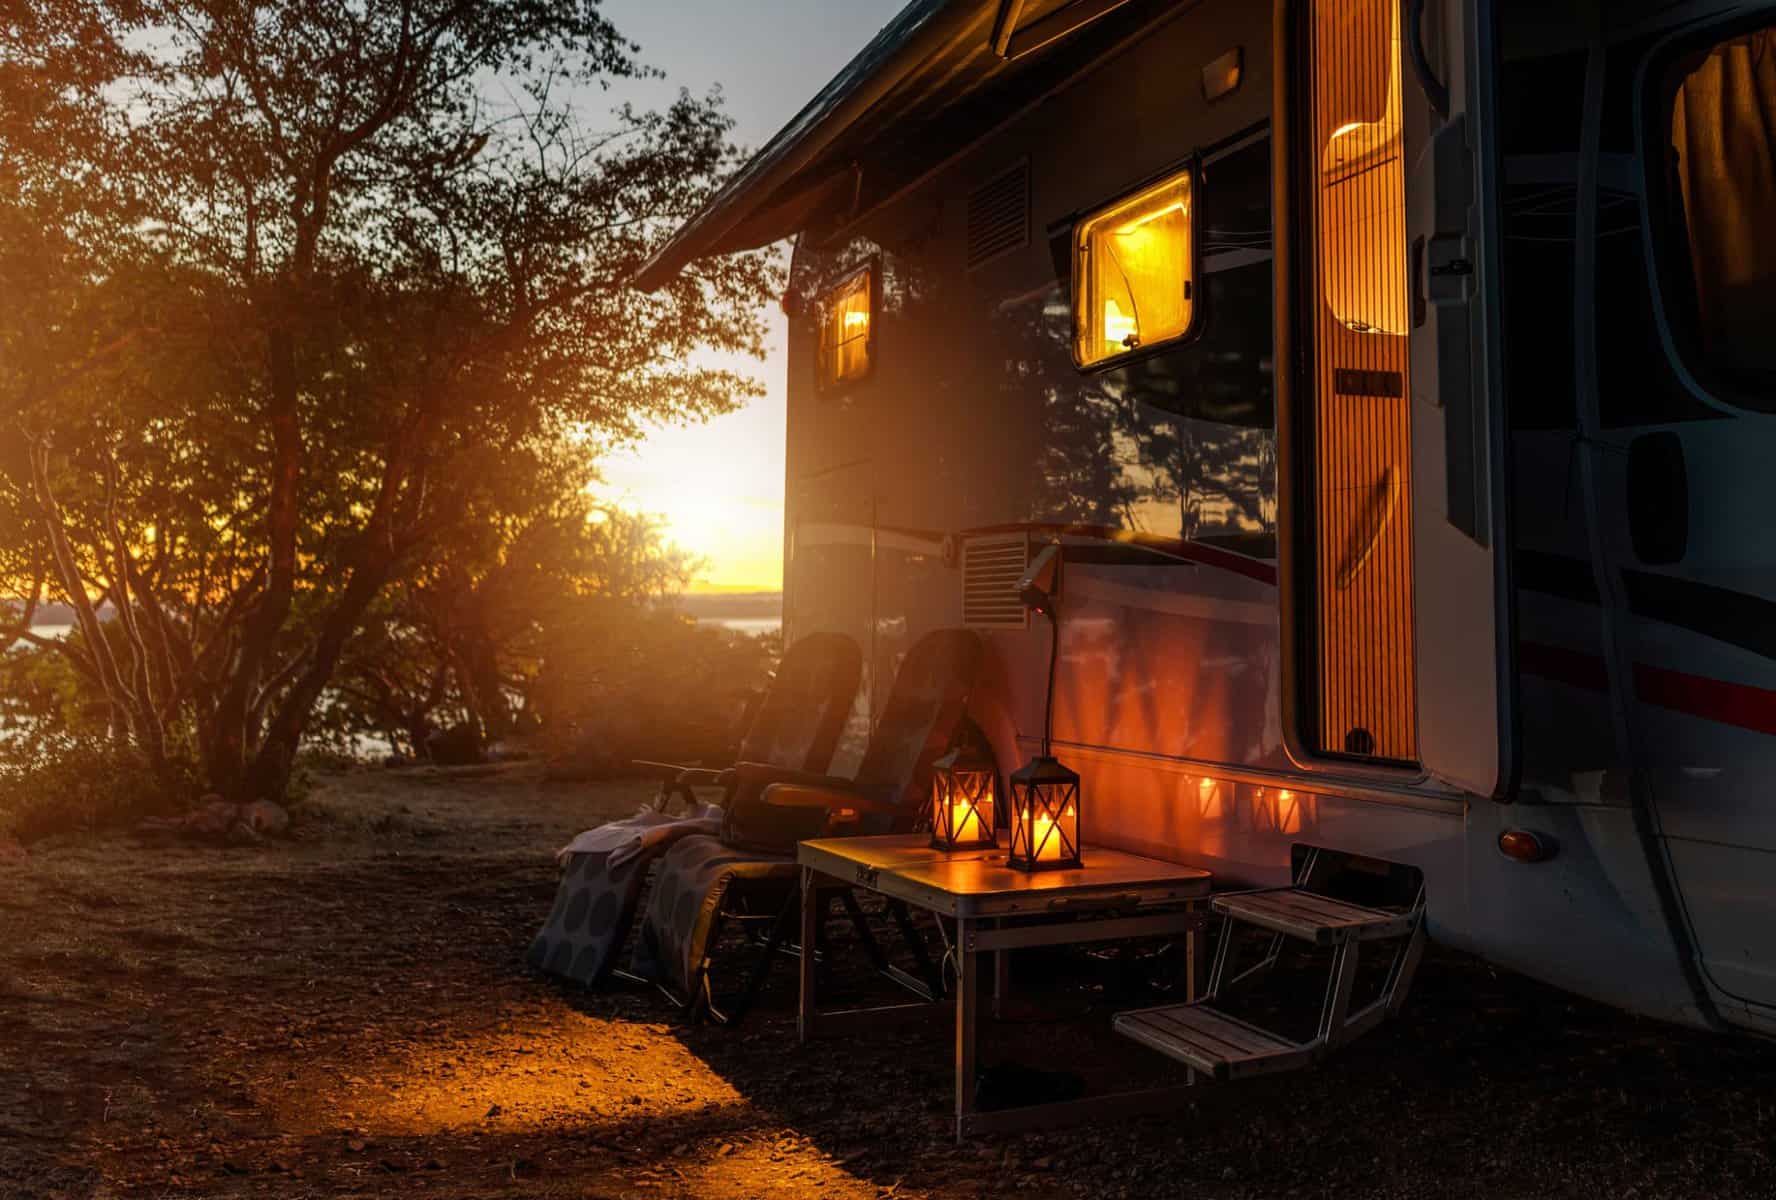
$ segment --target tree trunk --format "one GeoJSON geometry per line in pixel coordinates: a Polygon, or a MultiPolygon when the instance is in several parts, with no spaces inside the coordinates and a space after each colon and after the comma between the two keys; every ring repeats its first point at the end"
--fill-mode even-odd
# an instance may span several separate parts
{"type": "Polygon", "coordinates": [[[298,389],[294,336],[280,327],[270,332],[267,343],[271,385],[270,424],[272,435],[271,487],[267,523],[269,562],[265,590],[249,614],[227,683],[217,701],[211,757],[206,766],[211,788],[242,803],[266,795],[248,776],[252,696],[262,681],[275,640],[285,624],[293,602],[296,575],[303,440],[297,411],[298,389]]]}
{"type": "Polygon", "coordinates": [[[254,755],[243,774],[235,797],[244,801],[260,798],[279,799],[286,793],[300,742],[317,700],[333,676],[344,649],[388,577],[394,565],[391,556],[372,549],[378,539],[368,532],[360,543],[360,551],[342,596],[328,613],[306,667],[280,700],[254,755]]]}

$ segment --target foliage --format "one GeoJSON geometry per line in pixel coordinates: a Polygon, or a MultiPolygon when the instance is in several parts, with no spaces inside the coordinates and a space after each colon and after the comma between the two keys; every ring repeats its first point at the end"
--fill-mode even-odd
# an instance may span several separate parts
{"type": "Polygon", "coordinates": [[[728,763],[754,703],[760,697],[779,654],[778,638],[747,636],[694,623],[667,608],[637,611],[631,619],[608,619],[612,601],[590,603],[551,630],[550,649],[531,691],[531,702],[542,723],[549,748],[591,774],[620,772],[635,758],[683,762],[728,763]]]}
{"type": "MultiPolygon", "coordinates": [[[[500,655],[536,633],[499,626],[495,596],[535,577],[525,558],[538,539],[571,555],[582,551],[562,464],[635,435],[645,421],[696,418],[724,410],[755,387],[742,376],[687,364],[696,345],[759,352],[758,303],[777,286],[769,258],[745,254],[699,265],[653,296],[627,290],[625,280],[737,162],[717,100],[682,96],[663,113],[618,107],[600,129],[581,126],[574,99],[647,71],[594,4],[388,0],[344,6],[292,0],[249,6],[128,0],[60,0],[0,14],[0,368],[0,594],[72,602],[83,636],[50,645],[105,702],[111,730],[164,786],[176,779],[187,741],[209,787],[241,800],[284,791],[298,744],[368,621],[359,664],[426,630],[438,611],[490,619],[466,644],[431,644],[484,721],[499,706],[464,662],[477,638],[500,655]]],[[[28,609],[0,643],[31,639],[28,609]]]]}
{"type": "Polygon", "coordinates": [[[174,750],[171,769],[148,771],[140,752],[99,730],[62,728],[34,728],[29,737],[0,734],[0,835],[26,842],[59,833],[82,831],[176,810],[198,786],[187,761],[174,750]]]}
{"type": "Polygon", "coordinates": [[[376,732],[417,757],[424,757],[428,737],[440,729],[467,726],[478,744],[540,726],[551,714],[538,705],[535,685],[546,661],[573,642],[572,629],[589,622],[618,626],[647,619],[642,607],[682,587],[688,569],[684,556],[664,546],[648,518],[598,507],[579,489],[563,497],[545,488],[527,512],[508,512],[477,527],[478,536],[455,541],[379,601],[342,663],[325,716],[344,733],[376,732]]]}

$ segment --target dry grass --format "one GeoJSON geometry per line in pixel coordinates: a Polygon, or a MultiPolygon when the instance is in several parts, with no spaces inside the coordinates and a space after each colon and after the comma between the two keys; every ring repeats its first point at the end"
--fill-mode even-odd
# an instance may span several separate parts
{"type": "MultiPolygon", "coordinates": [[[[527,974],[522,952],[553,895],[549,850],[586,823],[633,808],[642,785],[554,785],[524,766],[487,773],[354,773],[325,780],[291,843],[243,849],[146,846],[124,836],[39,844],[25,863],[0,863],[0,1197],[109,1196],[760,1197],[1191,1196],[1758,1196],[1775,1194],[1771,1049],[1663,1029],[1566,997],[1453,955],[1432,955],[1405,1020],[1320,1071],[1210,1090],[1170,1118],[957,1148],[947,1136],[949,1046],[941,1033],[885,1033],[856,1043],[796,1049],[787,969],[744,1029],[685,1028],[658,998],[638,991],[578,994],[527,974]]],[[[1151,1060],[1103,1036],[1104,993],[1090,1021],[994,1028],[986,1058],[1070,1058],[1099,1078],[1149,1073],[1151,1060]]]]}

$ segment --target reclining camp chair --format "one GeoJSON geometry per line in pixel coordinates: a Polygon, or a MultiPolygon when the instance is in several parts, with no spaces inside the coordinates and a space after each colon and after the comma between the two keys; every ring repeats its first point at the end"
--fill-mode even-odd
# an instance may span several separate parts
{"type": "MultiPolygon", "coordinates": [[[[706,1014],[721,1022],[737,1021],[750,1005],[795,918],[800,892],[794,845],[812,837],[910,831],[921,816],[933,761],[943,752],[964,717],[968,692],[978,672],[982,649],[975,633],[942,629],[919,639],[902,662],[855,777],[847,779],[751,763],[739,763],[719,836],[694,835],[677,842],[662,858],[635,949],[635,972],[655,982],[695,1018],[706,1014]],[[734,1006],[725,1014],[717,1008],[709,974],[711,950],[726,920],[770,925],[758,956],[734,1006]]],[[[885,967],[849,891],[843,896],[866,949],[885,967]]],[[[895,915],[917,956],[924,950],[903,910],[895,915]]]]}
{"type": "MultiPolygon", "coordinates": [[[[563,873],[554,908],[530,948],[527,961],[535,968],[591,987],[613,970],[633,921],[651,862],[681,837],[718,832],[720,821],[699,817],[693,785],[720,785],[731,797],[736,771],[649,763],[662,775],[653,808],[580,835],[564,854],[563,873]],[[662,811],[672,795],[682,795],[688,816],[674,819],[662,811]]],[[[843,634],[821,633],[803,638],[785,652],[765,697],[741,743],[741,761],[769,763],[788,770],[817,771],[829,765],[852,707],[861,672],[861,654],[856,642],[843,634]]]]}
{"type": "MultiPolygon", "coordinates": [[[[779,667],[738,748],[734,763],[762,763],[807,771],[822,771],[830,762],[843,731],[861,675],[861,653],[854,639],[839,633],[815,633],[803,638],[783,654],[779,667]]],[[[712,768],[697,764],[677,764],[637,759],[633,765],[659,778],[654,807],[663,813],[676,795],[689,813],[698,808],[694,787],[718,786],[730,792],[734,781],[734,767],[712,768]]]]}

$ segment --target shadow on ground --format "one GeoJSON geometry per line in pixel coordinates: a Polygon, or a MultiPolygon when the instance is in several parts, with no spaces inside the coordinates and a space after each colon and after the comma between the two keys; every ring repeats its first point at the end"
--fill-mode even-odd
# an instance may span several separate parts
{"type": "MultiPolygon", "coordinates": [[[[25,863],[0,868],[0,1197],[179,1196],[897,1197],[1054,1196],[1758,1196],[1776,1194],[1772,1048],[1667,1029],[1558,993],[1455,954],[1432,953],[1402,1020],[1317,1071],[1210,1089],[1169,1117],[956,1147],[949,1135],[950,1044],[943,1026],[796,1048],[790,965],[778,969],[751,1020],[739,1030],[684,1027],[663,1000],[641,989],[590,994],[555,987],[523,969],[523,950],[553,898],[550,850],[586,824],[633,809],[644,785],[558,785],[521,766],[494,775],[365,771],[324,780],[291,843],[240,850],[148,845],[126,838],[41,845],[25,863]]],[[[1000,1025],[990,1031],[983,1059],[1063,1066],[1114,1088],[1170,1071],[1105,1031],[1115,986],[1047,998],[1089,1019],[1000,1025]]],[[[1102,964],[1079,959],[1066,974],[1092,983],[1102,964]]]]}

